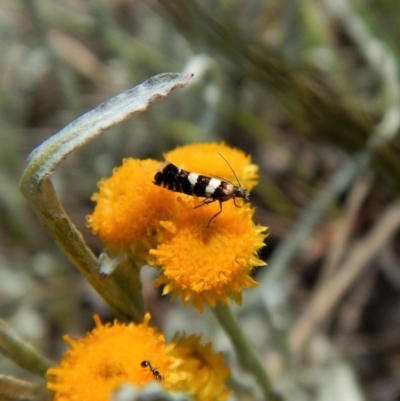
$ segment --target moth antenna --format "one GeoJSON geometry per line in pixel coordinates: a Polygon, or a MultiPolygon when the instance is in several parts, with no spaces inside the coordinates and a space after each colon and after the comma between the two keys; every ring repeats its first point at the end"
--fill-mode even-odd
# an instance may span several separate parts
{"type": "Polygon", "coordinates": [[[235,177],[238,183],[240,188],[242,188],[241,184],[235,172],[227,160],[221,153],[217,152],[221,157],[227,164],[231,170],[235,177]]]}

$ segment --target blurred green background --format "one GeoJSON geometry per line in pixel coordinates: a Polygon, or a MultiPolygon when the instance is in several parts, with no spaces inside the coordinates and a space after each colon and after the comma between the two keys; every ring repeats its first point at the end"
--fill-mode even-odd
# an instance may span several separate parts
{"type": "MultiPolygon", "coordinates": [[[[127,157],[162,159],[162,153],[190,142],[221,141],[244,150],[260,168],[260,183],[252,193],[256,222],[270,227],[270,235],[262,256],[269,264],[254,277],[262,282],[258,295],[267,297],[262,307],[269,309],[270,322],[262,328],[264,316],[256,311],[260,301],[251,299],[239,310],[277,385],[287,395],[291,386],[300,386],[307,399],[339,400],[400,400],[400,241],[398,196],[400,192],[400,77],[399,72],[400,2],[396,0],[251,0],[195,1],[73,0],[0,0],[0,316],[49,357],[57,359],[65,346],[60,339],[65,332],[76,337],[92,327],[92,313],[100,313],[105,320],[113,314],[75,270],[41,227],[17,187],[29,152],[72,120],[109,98],[161,72],[180,72],[196,74],[189,86],[152,105],[149,110],[110,130],[66,159],[52,179],[64,207],[97,255],[103,247],[85,226],[85,216],[94,208],[90,198],[100,178],[105,177],[127,157]]],[[[158,325],[169,333],[180,321],[187,331],[204,330],[208,339],[225,344],[204,321],[212,318],[206,313],[202,321],[190,308],[183,311],[179,302],[170,303],[152,289],[153,273],[147,270],[143,276],[145,299],[158,325]]],[[[27,378],[26,374],[2,357],[0,371],[27,378]]],[[[245,386],[237,397],[247,400],[245,386]]]]}

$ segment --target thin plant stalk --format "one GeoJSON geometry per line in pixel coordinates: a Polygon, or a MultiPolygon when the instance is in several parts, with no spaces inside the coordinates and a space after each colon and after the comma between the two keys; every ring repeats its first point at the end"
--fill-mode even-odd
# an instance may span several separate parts
{"type": "Polygon", "coordinates": [[[252,374],[262,391],[266,400],[271,401],[281,401],[281,397],[274,391],[271,380],[268,375],[262,362],[254,347],[250,342],[247,335],[243,331],[239,322],[229,306],[217,303],[216,307],[212,309],[216,318],[230,339],[235,349],[239,361],[242,366],[252,374]]]}

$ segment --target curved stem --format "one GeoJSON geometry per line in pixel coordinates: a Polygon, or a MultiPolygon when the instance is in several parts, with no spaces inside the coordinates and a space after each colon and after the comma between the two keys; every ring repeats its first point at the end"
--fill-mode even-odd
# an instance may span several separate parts
{"type": "Polygon", "coordinates": [[[125,268],[120,268],[112,275],[104,280],[99,280],[99,265],[98,260],[86,244],[81,234],[70,219],[60,203],[50,180],[50,176],[67,155],[83,146],[89,141],[107,129],[125,120],[134,114],[145,111],[151,103],[160,98],[167,96],[173,89],[185,87],[193,76],[170,73],[160,74],[129,90],[114,97],[71,123],[59,132],[51,137],[34,150],[28,158],[28,164],[23,174],[20,185],[21,191],[31,205],[40,221],[60,248],[81,273],[106,301],[120,318],[127,320],[133,319],[138,322],[142,321],[143,313],[142,303],[137,301],[141,296],[139,274],[139,269],[129,262],[124,263],[125,268]]]}

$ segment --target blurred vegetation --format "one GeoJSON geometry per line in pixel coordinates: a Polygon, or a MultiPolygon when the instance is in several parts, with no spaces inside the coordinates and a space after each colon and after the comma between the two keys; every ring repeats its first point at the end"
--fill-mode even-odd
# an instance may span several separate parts
{"type": "MultiPolygon", "coordinates": [[[[60,339],[63,334],[79,335],[91,327],[93,312],[112,318],[111,312],[74,269],[42,229],[17,187],[29,152],[69,122],[114,95],[158,73],[171,71],[195,73],[195,78],[188,87],[151,106],[149,111],[117,126],[68,158],[52,178],[64,207],[97,254],[103,247],[84,225],[84,218],[93,208],[90,198],[100,177],[108,176],[124,157],[150,157],[162,160],[162,153],[181,143],[221,140],[246,151],[260,167],[260,185],[251,193],[257,221],[271,228],[263,256],[270,265],[257,278],[262,284],[270,314],[258,314],[250,296],[239,311],[256,346],[265,352],[265,363],[278,388],[288,395],[295,385],[303,388],[306,399],[352,399],[400,400],[400,241],[398,196],[400,192],[400,80],[399,70],[400,2],[396,0],[306,0],[299,1],[261,0],[248,1],[152,0],[91,0],[1,0],[0,5],[0,184],[0,317],[51,358],[57,358],[64,347],[60,339]],[[277,361],[277,353],[287,364],[286,372],[277,361]],[[263,319],[268,321],[269,331],[265,331],[263,319]],[[288,338],[289,349],[280,340],[288,338]]],[[[151,289],[152,277],[144,276],[145,297],[156,322],[167,331],[184,321],[188,332],[209,327],[189,309],[183,311],[178,303],[170,304],[151,289]]],[[[6,360],[0,358],[0,370],[24,379],[30,376],[6,360]]],[[[232,384],[246,395],[246,389],[233,373],[232,384]]]]}

